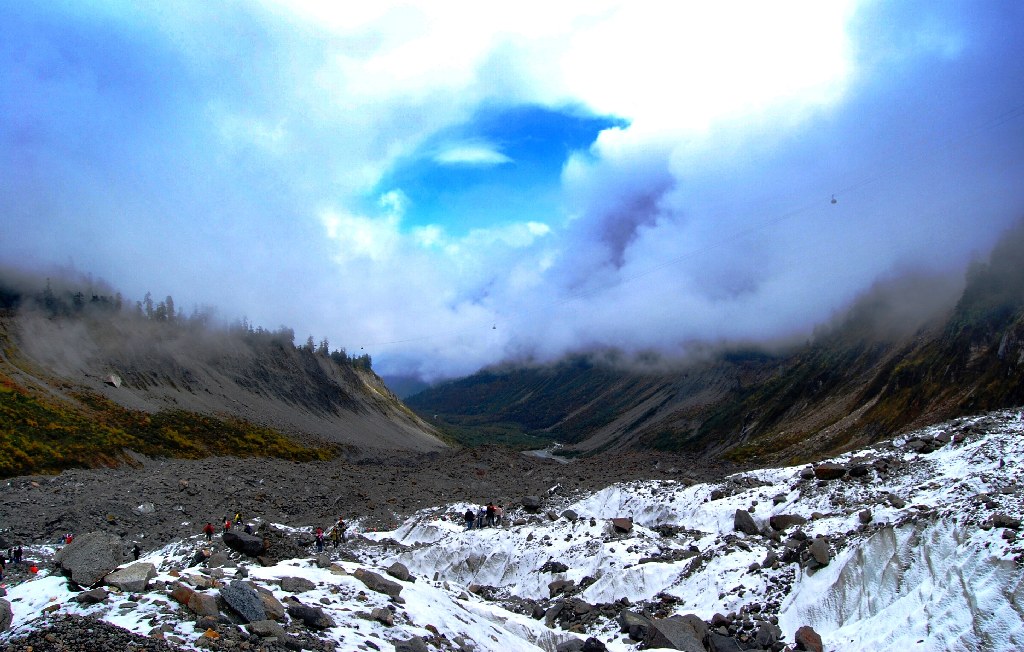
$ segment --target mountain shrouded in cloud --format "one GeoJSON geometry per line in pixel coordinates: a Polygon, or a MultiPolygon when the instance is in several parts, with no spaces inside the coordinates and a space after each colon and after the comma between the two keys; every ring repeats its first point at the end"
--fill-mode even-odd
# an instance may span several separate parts
{"type": "Polygon", "coordinates": [[[1012,3],[733,2],[655,6],[630,3],[378,3],[360,7],[308,1],[214,4],[183,1],[148,5],[126,2],[63,4],[0,3],[0,260],[34,270],[70,265],[105,279],[130,297],[173,294],[182,308],[216,304],[224,317],[328,338],[332,345],[370,352],[378,372],[436,378],[467,373],[489,363],[521,356],[542,360],[594,346],[685,355],[694,341],[773,340],[809,333],[874,283],[906,270],[931,272],[962,268],[1024,213],[1024,48],[1018,36],[1024,9],[1012,3]]]}

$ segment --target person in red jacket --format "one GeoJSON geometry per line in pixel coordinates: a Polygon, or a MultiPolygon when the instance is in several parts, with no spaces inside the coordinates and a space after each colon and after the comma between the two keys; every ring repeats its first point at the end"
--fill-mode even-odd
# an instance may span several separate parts
{"type": "Polygon", "coordinates": [[[205,534],[208,541],[211,541],[214,533],[214,527],[211,522],[207,522],[203,529],[203,533],[205,534]]]}

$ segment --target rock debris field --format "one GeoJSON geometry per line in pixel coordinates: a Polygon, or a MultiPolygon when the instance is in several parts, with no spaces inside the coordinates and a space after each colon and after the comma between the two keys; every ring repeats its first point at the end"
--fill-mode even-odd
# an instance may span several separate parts
{"type": "Polygon", "coordinates": [[[272,461],[221,459],[193,462],[141,460],[137,468],[69,472],[53,478],[18,478],[5,483],[0,498],[4,548],[19,543],[40,571],[31,574],[27,564],[9,565],[0,610],[0,650],[273,650],[630,651],[643,649],[724,650],[1009,650],[1024,647],[1024,548],[1018,537],[1022,507],[1020,481],[1024,426],[1019,412],[1009,411],[950,422],[810,466],[734,472],[656,455],[621,455],[562,464],[491,448],[358,465],[342,462],[302,465],[272,461]],[[461,514],[490,500],[504,503],[507,513],[501,526],[466,531],[461,514]],[[329,526],[340,515],[350,523],[347,540],[317,551],[312,528],[329,526]],[[239,511],[257,530],[253,537],[220,535],[219,519],[239,511]],[[208,519],[219,525],[210,543],[199,531],[208,519]],[[77,534],[69,546],[58,543],[65,531],[77,534]],[[142,554],[136,562],[129,551],[137,542],[142,554]]]}

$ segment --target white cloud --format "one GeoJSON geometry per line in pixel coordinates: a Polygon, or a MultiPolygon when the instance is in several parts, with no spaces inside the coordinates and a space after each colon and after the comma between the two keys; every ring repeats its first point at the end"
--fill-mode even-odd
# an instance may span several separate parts
{"type": "Polygon", "coordinates": [[[492,166],[511,163],[512,159],[505,155],[492,145],[485,143],[462,143],[449,145],[442,148],[434,157],[435,162],[446,165],[492,166]]]}

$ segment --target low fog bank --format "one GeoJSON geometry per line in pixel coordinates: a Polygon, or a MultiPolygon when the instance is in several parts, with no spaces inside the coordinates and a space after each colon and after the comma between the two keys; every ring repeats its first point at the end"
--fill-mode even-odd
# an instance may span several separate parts
{"type": "MultiPolygon", "coordinates": [[[[1018,263],[1024,259],[1024,224],[1024,220],[1006,230],[988,255],[978,255],[964,267],[953,269],[901,269],[881,277],[824,321],[782,336],[763,339],[697,339],[678,342],[666,347],[640,350],[606,346],[581,346],[554,356],[535,355],[531,352],[515,355],[481,369],[498,373],[519,367],[542,369],[572,361],[581,364],[607,367],[632,373],[654,375],[684,373],[722,358],[745,359],[786,356],[810,345],[848,344],[855,342],[897,342],[912,337],[922,329],[943,325],[957,309],[964,310],[967,303],[982,301],[987,305],[995,303],[1010,311],[1024,295],[1024,272],[1018,263]]],[[[403,386],[414,386],[415,377],[402,377],[403,386]]],[[[457,378],[453,376],[430,382],[430,387],[457,378]]]]}

